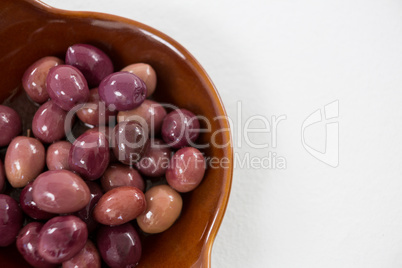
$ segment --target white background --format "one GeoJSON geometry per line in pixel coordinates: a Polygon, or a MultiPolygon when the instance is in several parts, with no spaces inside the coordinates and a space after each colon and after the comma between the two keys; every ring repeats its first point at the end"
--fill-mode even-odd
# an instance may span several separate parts
{"type": "MultiPolygon", "coordinates": [[[[271,116],[286,115],[287,119],[279,123],[277,131],[277,148],[272,148],[270,133],[251,134],[250,138],[255,143],[271,142],[267,149],[253,149],[242,140],[241,146],[237,140],[240,136],[234,132],[236,152],[242,158],[247,152],[252,157],[264,157],[271,151],[286,159],[286,169],[239,168],[238,162],[234,175],[232,192],[227,212],[214,246],[212,256],[212,267],[321,267],[402,267],[402,2],[397,0],[285,1],[272,0],[262,1],[225,1],[202,0],[195,1],[175,0],[166,1],[100,0],[44,0],[50,5],[66,9],[98,11],[115,14],[143,22],[169,35],[187,48],[200,62],[212,78],[225,104],[228,113],[237,127],[237,104],[241,100],[243,122],[252,115],[259,114],[271,120],[271,116]],[[336,169],[319,161],[306,152],[301,143],[301,124],[312,112],[336,100],[339,103],[339,137],[339,165],[336,169]]],[[[314,148],[325,148],[325,123],[313,126],[306,131],[306,142],[314,148]]],[[[262,122],[253,121],[254,128],[263,126],[262,122]]]]}

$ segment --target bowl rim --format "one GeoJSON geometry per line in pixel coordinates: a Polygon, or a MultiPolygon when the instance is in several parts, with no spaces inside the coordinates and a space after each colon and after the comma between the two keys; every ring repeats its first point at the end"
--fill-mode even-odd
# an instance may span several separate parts
{"type": "MultiPolygon", "coordinates": [[[[53,7],[39,0],[21,0],[27,4],[45,11],[54,14],[72,17],[82,17],[126,23],[132,26],[139,27],[160,38],[166,41],[186,57],[186,59],[204,79],[209,95],[212,97],[217,110],[219,111],[219,115],[227,118],[227,114],[220,96],[216,88],[211,79],[202,66],[188,50],[172,38],[160,31],[152,27],[132,19],[116,15],[101,12],[85,11],[74,11],[61,9],[53,7]]],[[[200,253],[199,258],[196,264],[203,267],[211,268],[211,257],[212,247],[227,208],[230,194],[233,177],[233,143],[230,125],[229,126],[228,120],[223,120],[222,124],[224,128],[230,130],[223,132],[225,141],[230,145],[225,148],[225,156],[229,158],[229,167],[225,169],[223,179],[225,180],[224,191],[219,199],[217,209],[212,223],[203,247],[200,253]]],[[[196,267],[194,263],[192,267],[196,267]]]]}

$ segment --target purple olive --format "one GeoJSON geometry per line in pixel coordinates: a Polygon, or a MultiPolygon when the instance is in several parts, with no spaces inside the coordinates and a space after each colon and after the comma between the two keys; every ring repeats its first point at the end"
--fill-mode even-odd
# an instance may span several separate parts
{"type": "Polygon", "coordinates": [[[92,131],[90,132],[86,132],[77,138],[73,144],[70,150],[69,159],[69,165],[70,169],[82,175],[85,179],[90,180],[94,180],[100,178],[106,169],[109,163],[110,156],[109,155],[109,143],[106,137],[103,133],[99,132],[92,131]]]}
{"type": "Polygon", "coordinates": [[[84,104],[82,108],[77,111],[77,116],[83,123],[88,124],[93,126],[104,125],[108,124],[110,119],[114,117],[117,113],[117,111],[112,111],[106,107],[104,103],[100,101],[98,92],[98,88],[90,90],[90,96],[88,102],[84,104]]]}
{"type": "Polygon", "coordinates": [[[198,120],[196,116],[188,110],[184,109],[177,109],[167,114],[163,121],[162,128],[162,138],[167,144],[173,148],[178,149],[190,145],[198,138],[200,125],[198,120]]]}
{"type": "Polygon", "coordinates": [[[62,268],[81,268],[79,267],[86,268],[100,268],[101,266],[101,261],[99,253],[95,245],[89,240],[88,240],[82,250],[72,258],[62,263],[62,268]]]}
{"type": "Polygon", "coordinates": [[[150,146],[143,156],[140,161],[135,164],[140,173],[146,176],[151,177],[159,177],[164,175],[169,165],[170,160],[172,152],[162,140],[156,139],[152,139],[150,142],[150,146]]]}
{"type": "Polygon", "coordinates": [[[147,149],[149,145],[149,141],[148,134],[147,130],[142,127],[138,122],[134,121],[125,121],[115,126],[114,131],[114,147],[113,145],[114,154],[119,161],[127,165],[131,165],[138,162],[147,149]]]}
{"type": "Polygon", "coordinates": [[[76,216],[60,216],[51,219],[44,225],[40,231],[38,239],[38,251],[41,257],[42,257],[47,261],[51,263],[61,263],[70,259],[83,249],[88,238],[88,232],[85,223],[76,216]]]}
{"type": "Polygon", "coordinates": [[[131,73],[127,72],[117,72],[110,75],[103,79],[99,86],[99,95],[101,100],[105,102],[107,106],[114,105],[117,111],[124,111],[133,109],[137,107],[142,104],[146,97],[147,90],[144,82],[137,76],[131,73]]]}
{"type": "Polygon", "coordinates": [[[51,268],[56,267],[56,265],[48,262],[42,257],[39,255],[38,248],[38,236],[44,224],[37,222],[30,222],[26,226],[22,228],[17,238],[16,244],[18,250],[23,257],[28,263],[37,268],[51,268]]]}
{"type": "Polygon", "coordinates": [[[46,155],[46,163],[49,170],[54,170],[69,169],[68,161],[69,155],[70,150],[72,145],[70,142],[64,141],[60,141],[54,143],[49,146],[46,155]]]}
{"type": "Polygon", "coordinates": [[[0,195],[3,191],[4,192],[6,185],[6,179],[4,166],[2,161],[0,159],[0,195]]]}
{"type": "Polygon", "coordinates": [[[0,139],[0,147],[9,145],[13,138],[19,135],[22,129],[22,123],[19,114],[13,109],[9,107],[2,105],[0,105],[0,134],[1,132],[0,139]]]}
{"type": "Polygon", "coordinates": [[[88,187],[80,177],[71,171],[63,170],[54,170],[52,171],[47,171],[38,176],[33,183],[33,192],[32,190],[33,199],[39,208],[50,213],[57,213],[59,214],[76,212],[84,208],[90,202],[90,192],[88,187]]]}
{"type": "Polygon", "coordinates": [[[104,261],[112,268],[131,267],[135,267],[140,259],[142,252],[142,248],[140,240],[135,228],[129,223],[117,226],[103,226],[98,230],[97,237],[97,245],[100,253],[104,261]]]}
{"type": "Polygon", "coordinates": [[[46,78],[50,69],[64,63],[61,59],[54,57],[49,56],[40,59],[31,65],[25,72],[23,76],[22,83],[24,89],[28,96],[35,102],[41,104],[45,102],[49,99],[49,95],[47,91],[46,84],[46,78]]]}
{"type": "Polygon", "coordinates": [[[112,62],[108,56],[101,50],[91,45],[85,44],[76,44],[71,46],[67,50],[65,60],[66,64],[71,65],[75,67],[81,71],[88,82],[90,87],[94,87],[98,86],[102,79],[113,72],[113,66],[112,62]]]}
{"type": "Polygon", "coordinates": [[[136,187],[142,191],[145,189],[145,184],[143,179],[137,170],[129,166],[124,165],[120,164],[114,164],[110,165],[103,175],[101,179],[102,188],[106,192],[114,188],[122,186],[131,186],[136,187]]]}
{"type": "Polygon", "coordinates": [[[0,194],[0,247],[10,246],[15,240],[22,226],[23,220],[23,214],[19,206],[18,207],[18,202],[8,195],[0,194]]]}
{"type": "Polygon", "coordinates": [[[89,97],[89,91],[87,83],[84,77],[80,71],[76,68],[72,66],[66,65],[60,65],[50,69],[46,80],[47,88],[50,97],[54,102],[54,103],[64,110],[67,111],[71,110],[75,105],[86,102],[89,97]]]}
{"type": "Polygon", "coordinates": [[[173,156],[170,163],[169,167],[166,172],[166,179],[169,185],[176,190],[183,193],[191,191],[197,187],[201,182],[204,176],[206,165],[204,157],[200,151],[195,148],[191,147],[186,147],[177,151],[173,156]]]}
{"type": "Polygon", "coordinates": [[[95,182],[87,181],[86,183],[90,191],[90,200],[88,204],[81,210],[75,213],[75,215],[79,217],[80,219],[86,223],[88,230],[89,234],[90,233],[95,230],[98,224],[94,219],[92,215],[94,207],[102,196],[103,194],[101,187],[96,183],[95,182]]]}
{"type": "Polygon", "coordinates": [[[30,217],[34,219],[41,220],[46,220],[51,218],[55,216],[55,214],[49,213],[39,208],[33,199],[33,183],[31,182],[23,189],[20,195],[20,205],[22,210],[30,217]]]}
{"type": "Polygon", "coordinates": [[[67,114],[67,112],[62,109],[58,106],[52,101],[48,101],[41,106],[40,107],[35,114],[32,123],[32,131],[35,137],[39,139],[42,143],[51,143],[61,139],[65,136],[65,132],[64,125],[67,114]]]}

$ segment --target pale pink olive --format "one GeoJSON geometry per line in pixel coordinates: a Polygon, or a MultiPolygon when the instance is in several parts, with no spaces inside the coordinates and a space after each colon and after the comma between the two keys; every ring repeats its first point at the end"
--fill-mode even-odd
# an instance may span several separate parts
{"type": "Polygon", "coordinates": [[[107,225],[120,225],[128,222],[135,219],[139,215],[146,209],[146,203],[144,193],[139,189],[135,187],[127,186],[122,186],[113,189],[109,191],[102,196],[94,210],[93,215],[96,221],[102,224],[107,225]]]}
{"type": "Polygon", "coordinates": [[[81,268],[79,267],[86,268],[100,268],[101,266],[101,261],[99,253],[95,245],[89,240],[88,239],[83,249],[77,254],[72,258],[62,263],[62,268],[81,268]]]}
{"type": "Polygon", "coordinates": [[[0,159],[0,195],[3,191],[4,192],[6,185],[6,179],[4,166],[2,161],[0,159]]]}
{"type": "Polygon", "coordinates": [[[141,63],[136,63],[127,66],[120,71],[126,71],[132,73],[136,75],[141,79],[143,80],[146,85],[147,89],[147,94],[146,96],[148,97],[153,94],[155,90],[157,82],[157,77],[155,71],[149,64],[141,63]]]}
{"type": "Polygon", "coordinates": [[[77,116],[82,122],[93,126],[104,125],[108,124],[110,119],[114,117],[117,113],[117,111],[112,111],[102,102],[100,100],[98,92],[98,88],[90,90],[90,94],[88,102],[84,104],[82,108],[77,111],[77,116]]]}
{"type": "Polygon", "coordinates": [[[147,204],[147,208],[141,215],[137,217],[137,222],[142,231],[149,233],[159,233],[164,231],[170,228],[180,215],[182,208],[182,199],[179,193],[178,193],[173,189],[169,186],[165,185],[159,185],[151,188],[145,193],[145,196],[147,204]]]}
{"type": "Polygon", "coordinates": [[[57,213],[59,214],[76,212],[84,208],[90,202],[90,190],[86,184],[79,176],[72,172],[65,170],[56,170],[52,171],[48,171],[43,173],[36,178],[33,184],[33,199],[39,208],[50,213],[57,213]]]}
{"type": "Polygon", "coordinates": [[[70,150],[72,145],[70,142],[64,141],[60,141],[52,144],[48,147],[46,157],[46,163],[49,170],[54,170],[69,169],[68,161],[69,153],[70,150]]]}
{"type": "Polygon", "coordinates": [[[39,255],[38,248],[38,236],[44,224],[37,222],[30,222],[26,226],[22,228],[17,238],[16,244],[18,250],[22,256],[28,263],[34,267],[39,268],[52,268],[57,266],[48,262],[42,257],[39,255]]]}
{"type": "Polygon", "coordinates": [[[9,144],[12,140],[14,138],[21,133],[22,128],[22,124],[21,119],[18,113],[13,109],[9,107],[2,105],[0,105],[0,134],[1,132],[0,139],[0,147],[9,145],[9,144]]]}
{"type": "Polygon", "coordinates": [[[110,165],[103,175],[101,179],[102,188],[106,192],[114,188],[122,186],[131,186],[136,187],[142,191],[145,189],[145,184],[143,179],[137,170],[129,166],[120,164],[114,164],[110,165]]]}
{"type": "Polygon", "coordinates": [[[45,149],[41,142],[34,138],[19,136],[12,140],[7,150],[5,158],[5,166],[6,176],[8,180],[12,187],[17,188],[24,187],[33,180],[41,173],[44,168],[45,164],[45,149]]]}
{"type": "Polygon", "coordinates": [[[131,121],[136,121],[140,123],[144,128],[147,127],[150,134],[150,136],[156,136],[160,134],[163,121],[167,113],[164,107],[160,104],[154,101],[150,100],[144,100],[144,102],[138,107],[132,110],[126,111],[121,111],[118,113],[117,120],[118,122],[131,121]]]}
{"type": "Polygon", "coordinates": [[[186,147],[177,151],[173,156],[170,163],[169,167],[166,172],[166,179],[169,185],[173,188],[179,192],[188,192],[194,190],[201,182],[204,176],[206,165],[204,157],[201,152],[197,149],[192,147],[186,147]]]}
{"type": "Polygon", "coordinates": [[[38,252],[45,260],[51,263],[61,263],[70,259],[80,252],[84,247],[88,238],[88,232],[85,223],[76,216],[60,216],[51,219],[44,225],[40,231],[38,239],[38,252]]]}
{"type": "Polygon", "coordinates": [[[65,137],[65,131],[64,126],[67,114],[67,112],[62,109],[50,100],[42,105],[37,111],[34,116],[32,123],[32,131],[35,137],[44,143],[51,143],[59,140],[65,137]]]}
{"type": "Polygon", "coordinates": [[[59,65],[50,69],[46,81],[47,89],[50,97],[54,102],[57,105],[64,110],[67,111],[71,110],[75,105],[79,104],[84,103],[88,100],[89,96],[89,89],[86,81],[82,73],[76,68],[72,66],[68,65],[59,65]]]}
{"type": "Polygon", "coordinates": [[[166,144],[162,140],[156,139],[151,139],[149,148],[148,149],[143,156],[140,161],[136,163],[136,167],[139,171],[142,174],[149,177],[158,177],[164,175],[169,165],[172,152],[166,144]]]}
{"type": "Polygon", "coordinates": [[[54,67],[65,63],[60,59],[56,57],[48,56],[43,58],[42,58],[37,61],[30,66],[25,72],[22,79],[22,85],[25,91],[30,98],[35,102],[41,104],[45,102],[49,99],[49,95],[47,91],[46,84],[46,78],[50,69],[54,67]]]}

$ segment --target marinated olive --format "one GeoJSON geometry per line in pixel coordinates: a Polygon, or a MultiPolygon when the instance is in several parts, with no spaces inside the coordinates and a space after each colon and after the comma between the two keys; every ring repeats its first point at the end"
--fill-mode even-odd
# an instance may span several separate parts
{"type": "Polygon", "coordinates": [[[72,172],[65,170],[54,170],[52,171],[48,171],[43,173],[36,178],[33,184],[33,199],[38,207],[43,210],[52,213],[59,213],[57,214],[77,212],[87,206],[90,200],[90,190],[83,180],[77,175],[72,172]]]}
{"type": "Polygon", "coordinates": [[[186,147],[177,151],[173,156],[170,163],[169,167],[166,172],[166,179],[169,185],[173,188],[179,192],[187,192],[191,191],[197,187],[201,182],[204,176],[205,171],[206,167],[205,160],[201,152],[195,148],[191,147],[186,147]]]}
{"type": "Polygon", "coordinates": [[[16,237],[22,226],[23,220],[23,214],[21,210],[18,205],[18,202],[8,195],[0,194],[0,247],[4,247],[10,245],[15,241],[16,237]]]}
{"type": "Polygon", "coordinates": [[[130,221],[134,219],[143,212],[146,208],[146,203],[144,193],[139,189],[135,187],[127,186],[122,186],[113,189],[107,192],[102,196],[94,210],[93,213],[95,220],[102,224],[107,225],[118,225],[123,224],[130,221]]]}
{"type": "Polygon", "coordinates": [[[73,66],[80,70],[88,82],[89,86],[94,87],[98,86],[102,79],[113,72],[113,66],[112,62],[108,56],[101,50],[91,45],[85,44],[76,44],[68,47],[65,59],[65,63],[73,66]]]}
{"type": "Polygon", "coordinates": [[[162,126],[162,137],[165,142],[170,146],[177,149],[190,145],[198,138],[200,125],[198,120],[196,116],[188,110],[184,109],[176,109],[165,116],[162,126]]]}
{"type": "Polygon", "coordinates": [[[182,199],[180,195],[174,190],[170,187],[166,185],[160,185],[150,188],[145,194],[147,204],[147,208],[141,215],[137,217],[137,222],[139,226],[144,232],[149,233],[159,233],[164,231],[171,227],[176,220],[179,216],[182,208],[182,199]]]}
{"type": "Polygon", "coordinates": [[[30,217],[34,219],[41,220],[47,220],[57,215],[41,210],[37,205],[33,199],[33,183],[31,182],[23,189],[20,195],[20,205],[23,211],[30,217]]]}
{"type": "Polygon", "coordinates": [[[82,108],[77,111],[77,115],[80,120],[85,123],[93,126],[104,125],[109,123],[110,118],[117,114],[117,111],[112,111],[106,107],[104,103],[100,101],[98,93],[98,88],[90,90],[90,94],[88,102],[84,104],[82,108]]]}
{"type": "Polygon", "coordinates": [[[43,169],[45,165],[45,149],[41,142],[34,138],[19,136],[12,140],[7,150],[5,157],[5,166],[6,176],[8,180],[12,187],[17,188],[23,187],[36,178],[40,174],[43,169]]]}
{"type": "Polygon", "coordinates": [[[137,233],[133,226],[129,223],[117,226],[103,226],[98,230],[97,237],[97,245],[102,258],[106,263],[106,264],[112,268],[131,267],[135,267],[140,259],[142,253],[142,249],[141,242],[137,233]]]}
{"type": "Polygon", "coordinates": [[[83,249],[77,254],[72,258],[62,263],[62,267],[65,268],[81,268],[79,267],[86,268],[100,268],[101,266],[101,262],[99,253],[95,245],[89,240],[88,239],[83,249]]]}
{"type": "Polygon", "coordinates": [[[142,104],[146,97],[146,91],[147,91],[145,83],[137,76],[131,73],[127,72],[117,72],[110,75],[103,79],[99,86],[99,96],[101,100],[105,102],[107,106],[113,105],[117,111],[121,111],[130,110],[135,108],[142,104]]]}
{"type": "Polygon", "coordinates": [[[70,142],[64,141],[60,141],[52,144],[48,147],[46,155],[46,163],[49,170],[54,170],[69,169],[68,160],[69,156],[69,152],[71,148],[72,144],[70,142]]]}
{"type": "Polygon", "coordinates": [[[150,140],[150,145],[149,147],[139,162],[136,163],[136,166],[140,173],[146,176],[151,177],[158,177],[164,175],[169,165],[172,152],[162,140],[156,139],[150,140]]]}
{"type": "Polygon", "coordinates": [[[49,95],[47,91],[46,84],[46,78],[51,68],[59,65],[64,64],[62,60],[56,57],[49,56],[40,59],[31,65],[25,72],[22,79],[22,84],[25,91],[30,98],[35,102],[41,104],[45,102],[49,99],[49,95]]]}
{"type": "Polygon", "coordinates": [[[48,92],[50,97],[54,102],[57,105],[64,110],[67,111],[71,110],[75,105],[86,102],[89,97],[89,91],[87,83],[84,77],[80,71],[76,68],[72,66],[66,65],[59,65],[54,67],[49,71],[46,82],[48,92]]]}
{"type": "Polygon", "coordinates": [[[14,138],[21,133],[22,128],[22,124],[21,119],[17,112],[13,109],[9,107],[2,105],[0,105],[0,134],[1,132],[0,139],[0,147],[9,145],[13,138],[14,138]]]}
{"type": "Polygon", "coordinates": [[[88,236],[88,232],[85,223],[77,217],[73,216],[60,216],[51,219],[44,225],[40,231],[38,238],[38,254],[48,262],[53,263],[61,263],[70,259],[73,257],[83,249],[86,243],[88,236]]]}

